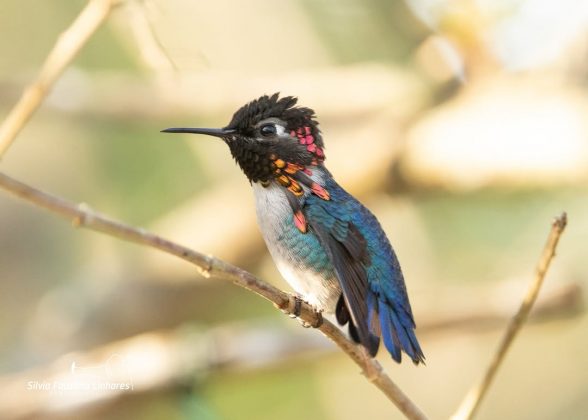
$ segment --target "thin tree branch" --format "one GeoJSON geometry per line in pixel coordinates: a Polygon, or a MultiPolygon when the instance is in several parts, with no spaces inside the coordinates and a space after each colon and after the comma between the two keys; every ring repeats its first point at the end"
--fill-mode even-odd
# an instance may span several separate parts
{"type": "MultiPolygon", "coordinates": [[[[0,172],[0,187],[21,199],[70,220],[75,227],[82,227],[142,245],[148,246],[178,257],[193,264],[202,276],[226,280],[255,293],[274,303],[280,309],[291,312],[293,300],[291,295],[257,278],[245,270],[211,256],[207,256],[142,229],[133,227],[110,219],[90,209],[84,204],[78,205],[29,186],[0,172]]],[[[379,363],[365,352],[363,348],[348,340],[340,329],[324,318],[308,304],[300,301],[299,318],[307,324],[315,326],[325,335],[333,341],[361,368],[364,375],[390,399],[408,419],[427,419],[421,411],[385,373],[379,363]]]]}
{"type": "Polygon", "coordinates": [[[38,108],[64,70],[71,62],[90,38],[102,24],[115,6],[123,0],[90,0],[69,28],[62,33],[47,57],[36,79],[27,87],[18,101],[0,127],[0,159],[7,150],[26,123],[38,108]]]}
{"type": "Polygon", "coordinates": [[[129,17],[128,23],[137,44],[138,50],[146,64],[160,75],[166,75],[179,70],[178,67],[171,56],[162,44],[148,15],[147,7],[144,0],[135,0],[126,2],[126,7],[129,17]]]}
{"type": "Polygon", "coordinates": [[[553,221],[550,233],[535,270],[535,276],[527,291],[526,295],[519,309],[510,322],[499,346],[492,360],[480,382],[474,385],[466,395],[455,414],[450,418],[453,420],[468,420],[474,417],[495,376],[497,371],[503,360],[514,339],[527,319],[530,312],[542,285],[546,274],[552,260],[555,255],[556,248],[560,238],[567,224],[567,216],[565,212],[553,221]]]}

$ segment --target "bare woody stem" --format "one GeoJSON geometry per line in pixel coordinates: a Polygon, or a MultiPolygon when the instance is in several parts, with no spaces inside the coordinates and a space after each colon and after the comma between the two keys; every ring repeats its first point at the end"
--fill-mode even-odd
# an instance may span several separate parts
{"type": "Polygon", "coordinates": [[[466,395],[455,414],[450,418],[453,420],[468,420],[474,417],[496,374],[498,369],[514,339],[527,319],[543,283],[546,274],[552,260],[555,255],[556,248],[560,238],[567,224],[567,216],[565,212],[553,221],[550,233],[535,270],[535,276],[528,289],[524,299],[517,312],[510,321],[508,326],[497,350],[484,375],[479,382],[474,385],[466,395]]]}
{"type": "Polygon", "coordinates": [[[93,34],[107,18],[114,6],[118,4],[123,0],[90,0],[86,6],[68,29],[63,32],[47,57],[37,77],[25,90],[17,103],[10,112],[0,127],[0,159],[5,153],[24,126],[40,105],[60,76],[93,34]]]}
{"type": "MultiPolygon", "coordinates": [[[[83,204],[78,205],[29,186],[0,172],[0,187],[25,201],[70,220],[75,227],[82,227],[127,241],[154,248],[180,258],[194,265],[202,276],[227,280],[263,297],[281,309],[288,309],[291,303],[291,295],[259,279],[245,270],[211,256],[207,256],[142,229],[133,227],[111,219],[91,210],[83,204]]],[[[336,344],[361,368],[364,375],[390,399],[407,418],[422,420],[427,418],[421,411],[384,372],[377,361],[369,357],[362,347],[348,340],[341,330],[327,320],[323,320],[321,314],[316,312],[310,305],[302,302],[300,306],[300,319],[309,324],[315,326],[336,344]]]]}

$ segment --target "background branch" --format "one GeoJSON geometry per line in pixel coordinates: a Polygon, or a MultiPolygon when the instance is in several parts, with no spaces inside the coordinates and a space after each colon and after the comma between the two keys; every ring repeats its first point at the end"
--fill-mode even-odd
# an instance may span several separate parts
{"type": "MultiPolygon", "coordinates": [[[[192,263],[203,276],[226,280],[255,293],[274,303],[275,306],[283,310],[288,310],[292,301],[291,295],[257,278],[249,272],[211,256],[207,256],[158,236],[143,229],[136,228],[110,219],[93,211],[83,204],[77,205],[68,201],[31,187],[0,172],[0,187],[18,197],[30,203],[70,220],[75,227],[83,227],[128,241],[158,249],[192,263]]],[[[362,370],[367,379],[382,391],[408,419],[427,419],[422,412],[385,373],[379,363],[373,359],[359,346],[348,340],[341,330],[316,312],[309,304],[301,303],[299,319],[311,325],[318,325],[318,329],[340,347],[362,370]]]]}
{"type": "Polygon", "coordinates": [[[528,289],[524,299],[519,309],[510,322],[499,346],[492,360],[480,382],[474,385],[466,395],[455,414],[450,418],[453,420],[472,419],[476,413],[494,378],[496,373],[513,341],[528,317],[542,285],[546,274],[552,260],[555,255],[555,251],[560,238],[567,224],[567,216],[565,212],[553,221],[550,233],[537,265],[534,278],[528,289]]]}
{"type": "Polygon", "coordinates": [[[90,0],[71,26],[61,34],[53,48],[48,55],[37,78],[26,88],[18,102],[10,112],[0,127],[0,159],[6,151],[32,115],[38,108],[56,81],[86,43],[107,18],[114,6],[118,4],[123,0],[90,0]]]}
{"type": "Polygon", "coordinates": [[[126,2],[126,9],[129,16],[129,20],[128,24],[134,36],[137,47],[144,62],[160,76],[165,76],[178,71],[178,67],[169,53],[164,47],[156,32],[148,15],[147,6],[144,0],[134,0],[126,2]]]}

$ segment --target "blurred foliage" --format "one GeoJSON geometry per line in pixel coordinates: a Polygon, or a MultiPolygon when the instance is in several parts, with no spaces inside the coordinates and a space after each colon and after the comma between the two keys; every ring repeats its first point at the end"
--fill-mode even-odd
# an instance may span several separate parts
{"type": "MultiPolygon", "coordinates": [[[[0,49],[3,53],[3,58],[0,62],[0,78],[9,80],[24,76],[28,79],[35,73],[48,52],[53,46],[57,37],[73,20],[87,2],[82,0],[57,0],[39,2],[34,0],[13,1],[3,1],[0,5],[0,26],[2,33],[9,35],[0,37],[0,49]]],[[[123,71],[136,70],[140,67],[133,57],[137,52],[127,50],[121,40],[117,38],[109,24],[99,29],[81,52],[76,60],[75,65],[87,70],[102,70],[123,71]]]]}
{"type": "Polygon", "coordinates": [[[304,360],[306,366],[302,366],[298,363],[279,367],[271,370],[262,370],[254,373],[222,374],[216,375],[209,380],[204,390],[203,395],[208,398],[212,406],[220,419],[235,419],[242,418],[244,413],[255,413],[255,418],[260,420],[283,419],[294,420],[300,418],[301,412],[312,413],[313,418],[325,418],[325,414],[321,408],[320,393],[316,386],[311,362],[304,360]]]}
{"type": "MultiPolygon", "coordinates": [[[[567,187],[555,190],[503,189],[489,188],[466,194],[433,192],[415,195],[414,199],[432,245],[435,257],[435,270],[438,274],[438,281],[472,282],[470,281],[495,282],[497,278],[505,278],[522,267],[531,267],[544,239],[544,232],[536,227],[545,225],[546,221],[565,210],[574,217],[588,212],[588,194],[584,188],[567,187]],[[531,254],[521,253],[521,250],[529,250],[531,254]]],[[[581,262],[577,267],[567,267],[582,272],[581,262]]]]}
{"type": "Polygon", "coordinates": [[[353,0],[326,0],[320,1],[302,0],[314,29],[333,56],[336,64],[347,64],[366,61],[403,62],[410,59],[412,53],[428,32],[415,18],[408,9],[404,1],[395,1],[370,0],[360,3],[353,0]]]}
{"type": "Polygon", "coordinates": [[[95,176],[100,180],[101,195],[123,219],[131,220],[139,224],[146,223],[163,214],[174,206],[194,195],[211,182],[200,169],[198,159],[181,139],[169,138],[162,139],[160,132],[162,125],[149,121],[122,121],[116,122],[93,119],[82,122],[90,135],[91,153],[97,169],[95,176]],[[173,147],[169,147],[171,142],[175,143],[173,147]]]}

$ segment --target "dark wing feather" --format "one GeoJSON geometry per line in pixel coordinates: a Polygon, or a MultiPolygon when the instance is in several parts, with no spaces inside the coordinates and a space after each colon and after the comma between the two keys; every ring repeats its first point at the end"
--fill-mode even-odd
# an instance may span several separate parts
{"type": "Polygon", "coordinates": [[[386,236],[374,215],[335,183],[331,178],[327,178],[324,188],[330,195],[330,200],[325,200],[315,194],[307,194],[305,203],[302,210],[307,217],[310,231],[316,235],[332,264],[342,290],[342,297],[337,303],[335,310],[337,321],[342,325],[349,324],[350,335],[356,342],[360,342],[373,356],[376,352],[381,339],[395,361],[401,362],[401,351],[406,352],[415,364],[424,362],[424,357],[415,334],[415,326],[401,270],[395,254],[386,236]]]}
{"type": "MultiPolygon", "coordinates": [[[[345,222],[346,229],[339,227],[329,231],[320,223],[309,221],[311,227],[326,251],[341,285],[344,300],[359,340],[373,357],[377,353],[380,338],[371,332],[369,323],[368,294],[369,288],[367,274],[363,264],[366,257],[366,242],[356,227],[350,222],[345,222]]],[[[350,330],[354,329],[350,325],[350,330]]]]}

